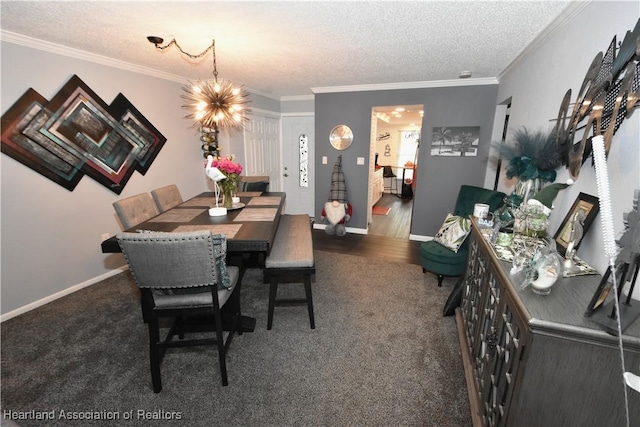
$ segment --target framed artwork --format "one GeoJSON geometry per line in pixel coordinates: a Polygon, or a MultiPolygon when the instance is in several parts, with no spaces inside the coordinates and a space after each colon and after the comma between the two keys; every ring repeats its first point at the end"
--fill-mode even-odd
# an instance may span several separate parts
{"type": "Polygon", "coordinates": [[[71,191],[85,174],[91,177],[114,192],[120,194],[134,170],[145,173],[166,141],[163,135],[120,93],[110,107],[103,101],[75,74],[49,102],[34,90],[30,88],[2,117],[1,149],[4,153],[71,191]]]}
{"type": "Polygon", "coordinates": [[[478,156],[478,151],[480,127],[456,127],[452,128],[442,127],[434,127],[432,135],[431,156],[450,156],[459,157],[478,156]]]}
{"type": "Polygon", "coordinates": [[[573,246],[577,249],[578,248],[585,234],[586,234],[594,220],[599,210],[599,201],[597,197],[580,192],[573,204],[557,231],[554,237],[558,251],[564,256],[570,242],[572,225],[577,213],[581,212],[584,219],[582,225],[583,229],[581,234],[573,246]]]}

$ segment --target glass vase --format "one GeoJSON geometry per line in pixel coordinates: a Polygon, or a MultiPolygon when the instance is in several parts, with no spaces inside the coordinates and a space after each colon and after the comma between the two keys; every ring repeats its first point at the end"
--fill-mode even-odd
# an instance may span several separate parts
{"type": "Polygon", "coordinates": [[[543,185],[543,181],[539,178],[534,179],[520,180],[517,182],[513,193],[517,195],[521,198],[522,203],[526,203],[529,199],[535,195],[542,189],[543,185]]]}
{"type": "Polygon", "coordinates": [[[223,207],[228,208],[226,209],[232,208],[233,204],[233,197],[235,193],[234,188],[235,190],[235,185],[225,184],[227,185],[223,185],[222,190],[222,199],[223,207]]]}

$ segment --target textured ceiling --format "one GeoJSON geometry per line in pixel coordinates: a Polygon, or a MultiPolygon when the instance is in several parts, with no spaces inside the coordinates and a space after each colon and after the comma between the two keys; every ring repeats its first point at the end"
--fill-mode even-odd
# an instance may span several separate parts
{"type": "Polygon", "coordinates": [[[263,2],[183,1],[4,1],[0,1],[2,37],[21,35],[137,65],[165,73],[178,80],[208,78],[212,75],[212,57],[209,53],[200,61],[188,60],[174,48],[157,52],[145,36],[156,35],[168,41],[175,37],[185,50],[194,54],[203,51],[215,37],[219,77],[229,79],[253,91],[278,97],[313,94],[311,88],[448,80],[457,79],[461,71],[471,71],[474,78],[496,78],[567,6],[570,1],[317,1],[263,2]]]}

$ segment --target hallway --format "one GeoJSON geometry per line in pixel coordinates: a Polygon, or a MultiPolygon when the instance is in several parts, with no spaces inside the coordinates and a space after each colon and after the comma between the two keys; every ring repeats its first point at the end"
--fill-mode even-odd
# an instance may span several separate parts
{"type": "Polygon", "coordinates": [[[390,207],[391,211],[386,215],[373,215],[371,224],[369,226],[369,235],[383,236],[409,240],[413,204],[413,199],[409,198],[402,198],[390,193],[385,193],[375,206],[386,207],[390,207]]]}

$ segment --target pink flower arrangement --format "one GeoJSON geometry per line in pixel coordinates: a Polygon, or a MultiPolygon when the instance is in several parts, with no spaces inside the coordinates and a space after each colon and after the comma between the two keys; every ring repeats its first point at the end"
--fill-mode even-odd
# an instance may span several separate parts
{"type": "Polygon", "coordinates": [[[243,169],[242,165],[234,162],[232,157],[220,157],[213,160],[212,166],[217,168],[229,178],[230,176],[235,174],[236,176],[231,179],[237,179],[237,176],[241,174],[243,169]]]}
{"type": "Polygon", "coordinates": [[[237,190],[237,184],[239,180],[239,176],[243,169],[242,165],[233,161],[233,157],[217,157],[219,158],[214,158],[211,165],[219,170],[222,174],[226,175],[226,179],[219,181],[218,185],[222,190],[226,207],[231,207],[231,203],[232,197],[237,190]]]}

